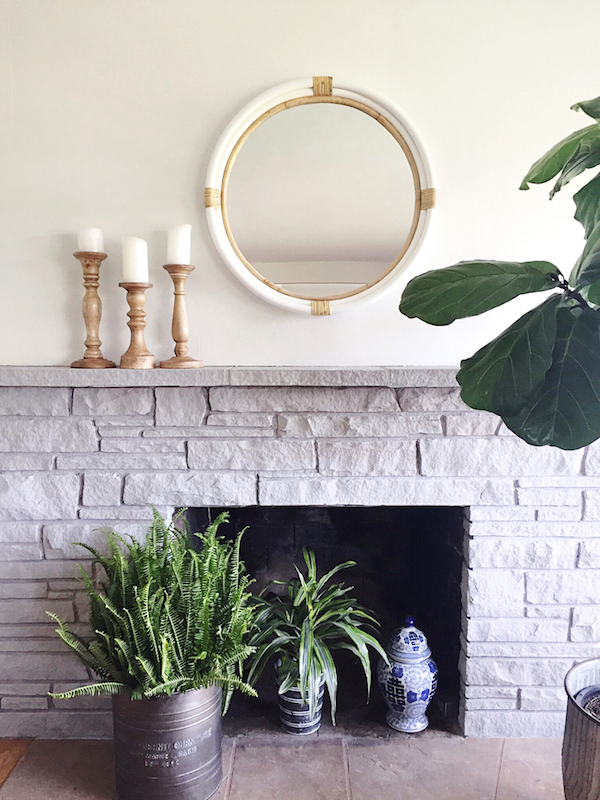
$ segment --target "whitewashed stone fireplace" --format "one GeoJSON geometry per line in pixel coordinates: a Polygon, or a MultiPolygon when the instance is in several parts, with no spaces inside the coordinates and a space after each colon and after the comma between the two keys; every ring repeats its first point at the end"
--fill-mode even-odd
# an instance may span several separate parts
{"type": "Polygon", "coordinates": [[[90,568],[74,541],[101,542],[103,525],[134,534],[146,530],[150,503],[165,511],[177,506],[324,506],[459,506],[465,509],[462,634],[460,668],[462,677],[461,724],[466,735],[495,736],[560,735],[563,723],[563,675],[575,661],[598,654],[600,634],[600,448],[594,446],[572,453],[528,447],[502,427],[496,417],[471,411],[460,402],[452,370],[399,368],[206,368],[202,370],[71,370],[66,368],[4,367],[0,369],[0,730],[1,736],[94,737],[110,735],[110,718],[104,698],[53,702],[46,694],[85,681],[87,672],[60,644],[44,611],[51,609],[85,633],[86,605],[77,577],[77,561],[90,568]]]}

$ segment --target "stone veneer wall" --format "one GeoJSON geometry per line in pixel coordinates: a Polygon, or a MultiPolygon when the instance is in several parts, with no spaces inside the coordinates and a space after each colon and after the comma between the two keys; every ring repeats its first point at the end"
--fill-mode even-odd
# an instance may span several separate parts
{"type": "Polygon", "coordinates": [[[288,369],[208,368],[196,371],[99,371],[0,367],[0,736],[94,737],[111,735],[106,700],[51,701],[46,692],[75,685],[88,677],[82,666],[64,650],[44,612],[51,609],[85,633],[86,605],[77,580],[76,560],[91,568],[73,541],[102,542],[97,528],[108,525],[134,534],[147,528],[149,502],[166,511],[175,506],[280,505],[454,505],[466,508],[466,529],[461,669],[464,685],[461,719],[467,736],[560,735],[563,723],[563,676],[574,661],[598,654],[600,587],[600,448],[570,453],[529,447],[503,429],[494,416],[470,411],[461,403],[451,370],[413,369],[288,369]]]}

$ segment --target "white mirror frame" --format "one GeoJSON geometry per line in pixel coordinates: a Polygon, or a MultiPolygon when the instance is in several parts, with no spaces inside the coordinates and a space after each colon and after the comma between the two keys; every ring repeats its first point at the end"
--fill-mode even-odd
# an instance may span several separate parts
{"type": "Polygon", "coordinates": [[[346,311],[378,299],[395,287],[405,269],[417,253],[429,228],[435,200],[434,180],[427,152],[414,126],[400,110],[386,98],[351,84],[336,82],[326,76],[292,81],[278,86],[260,95],[241,110],[226,128],[218,141],[210,161],[206,180],[205,203],[209,229],[218,252],[235,275],[253,292],[264,300],[286,310],[322,316],[346,311]],[[410,161],[415,187],[415,211],[411,233],[401,255],[378,280],[364,289],[347,296],[334,299],[314,300],[291,295],[262,277],[242,255],[229,230],[226,212],[221,203],[229,173],[241,144],[261,118],[278,107],[284,111],[286,102],[293,101],[294,106],[303,98],[307,98],[306,102],[341,102],[362,109],[379,121],[398,141],[410,161]],[[336,101],[327,98],[341,98],[336,101]]]}

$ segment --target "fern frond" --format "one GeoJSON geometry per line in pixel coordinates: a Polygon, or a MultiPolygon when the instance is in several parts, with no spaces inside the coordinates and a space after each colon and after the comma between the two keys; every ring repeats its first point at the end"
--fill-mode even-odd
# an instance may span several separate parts
{"type": "Polygon", "coordinates": [[[155,668],[151,661],[145,658],[136,655],[135,659],[147,677],[153,685],[158,685],[159,681],[157,679],[155,672],[155,668]]]}
{"type": "Polygon", "coordinates": [[[106,679],[111,679],[117,682],[126,682],[125,678],[126,676],[122,670],[118,670],[103,646],[105,644],[97,641],[93,641],[88,646],[89,652],[97,659],[98,666],[95,670],[98,675],[106,679]]]}
{"type": "Polygon", "coordinates": [[[177,678],[158,685],[144,692],[146,697],[153,697],[176,692],[181,692],[186,690],[192,688],[191,682],[191,678],[177,678]]]}
{"type": "Polygon", "coordinates": [[[80,696],[110,695],[130,692],[130,688],[126,684],[114,682],[102,682],[83,686],[61,693],[48,693],[50,697],[57,699],[69,699],[80,696]]]}

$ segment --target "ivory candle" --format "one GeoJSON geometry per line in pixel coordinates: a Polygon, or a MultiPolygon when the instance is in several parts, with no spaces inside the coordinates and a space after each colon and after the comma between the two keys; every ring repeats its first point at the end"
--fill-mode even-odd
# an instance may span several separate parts
{"type": "Polygon", "coordinates": [[[183,225],[171,227],[168,232],[167,264],[190,265],[191,259],[191,224],[183,224],[183,225]]]}
{"type": "Polygon", "coordinates": [[[148,260],[148,247],[146,241],[135,237],[123,237],[122,242],[123,283],[149,283],[148,260]]]}
{"type": "Polygon", "coordinates": [[[79,232],[77,237],[78,245],[78,251],[83,252],[104,252],[103,235],[101,229],[95,228],[88,228],[79,232]]]}

